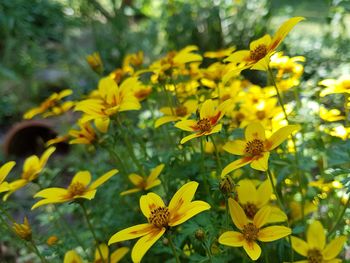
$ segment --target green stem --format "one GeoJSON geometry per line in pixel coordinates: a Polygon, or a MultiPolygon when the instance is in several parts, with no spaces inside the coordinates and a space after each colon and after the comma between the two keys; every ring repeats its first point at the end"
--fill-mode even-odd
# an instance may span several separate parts
{"type": "Polygon", "coordinates": [[[350,95],[346,93],[345,96],[344,106],[345,116],[345,126],[348,127],[349,123],[349,110],[348,103],[350,103],[349,101],[350,95]]]}
{"type": "Polygon", "coordinates": [[[35,243],[33,239],[31,239],[30,242],[31,243],[34,250],[37,255],[40,259],[40,260],[42,263],[46,263],[47,262],[45,258],[42,256],[35,243]]]}
{"type": "Polygon", "coordinates": [[[172,240],[171,234],[172,233],[168,234],[168,238],[170,246],[174,255],[176,263],[180,263],[180,260],[178,255],[176,251],[176,248],[172,240]]]}
{"type": "Polygon", "coordinates": [[[166,84],[162,85],[163,90],[166,96],[168,102],[168,106],[170,107],[172,115],[175,115],[175,112],[173,104],[168,91],[166,89],[165,85],[166,84]]]}
{"type": "Polygon", "coordinates": [[[98,252],[103,263],[105,262],[102,252],[99,246],[99,242],[96,235],[93,227],[91,223],[85,206],[83,202],[79,202],[80,206],[82,207],[83,213],[86,219],[88,226],[89,229],[92,234],[96,244],[96,249],[97,247],[98,252]]]}
{"type": "Polygon", "coordinates": [[[201,169],[202,178],[207,195],[207,196],[211,196],[210,195],[209,187],[207,179],[205,172],[204,159],[204,141],[203,137],[200,138],[201,152],[201,169]]]}
{"type": "Polygon", "coordinates": [[[206,250],[207,253],[209,258],[209,262],[212,262],[212,254],[210,249],[210,245],[205,242],[203,242],[202,245],[203,245],[205,250],[206,250]]]}
{"type": "Polygon", "coordinates": [[[209,136],[213,144],[216,156],[218,167],[220,172],[221,170],[222,172],[222,167],[221,160],[219,154],[218,149],[215,142],[214,138],[211,136],[209,136]]]}
{"type": "Polygon", "coordinates": [[[347,201],[344,206],[341,212],[340,212],[336,222],[332,229],[329,231],[328,236],[329,238],[338,227],[342,220],[343,222],[344,218],[344,215],[346,211],[347,207],[348,208],[350,201],[350,196],[349,196],[347,201]]]}

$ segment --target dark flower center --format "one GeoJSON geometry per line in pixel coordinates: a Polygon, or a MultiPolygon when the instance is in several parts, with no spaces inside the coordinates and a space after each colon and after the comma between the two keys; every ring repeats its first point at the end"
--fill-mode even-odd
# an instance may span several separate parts
{"type": "Polygon", "coordinates": [[[307,255],[308,261],[311,263],[322,263],[323,261],[323,257],[321,251],[318,249],[310,249],[309,251],[308,249],[307,255]]]}
{"type": "Polygon", "coordinates": [[[167,207],[158,207],[158,208],[151,210],[151,214],[149,218],[149,222],[155,226],[159,228],[166,227],[168,226],[169,219],[170,215],[169,210],[167,207]]]}
{"type": "Polygon", "coordinates": [[[264,145],[263,141],[258,139],[253,139],[255,140],[249,141],[246,143],[245,152],[250,155],[253,156],[257,156],[261,155],[264,150],[264,145]]]}
{"type": "Polygon", "coordinates": [[[249,203],[246,203],[243,207],[243,208],[245,212],[245,213],[249,219],[253,219],[258,210],[257,206],[255,204],[251,203],[247,202],[249,203]]]}
{"type": "Polygon", "coordinates": [[[258,236],[259,229],[252,223],[247,223],[249,224],[245,225],[242,231],[244,238],[244,239],[250,243],[251,242],[253,242],[257,240],[258,236]]]}
{"type": "Polygon", "coordinates": [[[210,120],[207,118],[203,118],[205,119],[202,119],[198,121],[196,126],[198,130],[200,130],[202,132],[206,132],[210,131],[212,127],[211,124],[210,120]]]}
{"type": "Polygon", "coordinates": [[[182,117],[186,115],[187,113],[187,108],[184,106],[180,106],[176,108],[175,111],[176,116],[182,117]]]}
{"type": "Polygon", "coordinates": [[[74,182],[76,183],[72,183],[68,188],[68,191],[71,197],[75,197],[74,196],[85,194],[84,193],[86,189],[86,188],[83,184],[79,182],[74,182]]]}
{"type": "Polygon", "coordinates": [[[258,45],[255,49],[250,51],[250,56],[251,60],[256,61],[258,61],[266,56],[267,52],[267,48],[266,45],[262,44],[260,45],[258,45]]]}

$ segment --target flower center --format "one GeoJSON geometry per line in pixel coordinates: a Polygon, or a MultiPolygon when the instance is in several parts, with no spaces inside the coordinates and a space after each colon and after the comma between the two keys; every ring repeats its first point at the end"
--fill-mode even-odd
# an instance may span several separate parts
{"type": "Polygon", "coordinates": [[[199,120],[197,123],[196,128],[202,132],[207,132],[211,130],[211,124],[209,119],[207,118],[206,118],[199,120]]]}
{"type": "Polygon", "coordinates": [[[140,90],[134,93],[135,97],[139,99],[139,100],[143,100],[144,99],[150,94],[151,90],[147,89],[140,89],[140,90]]]}
{"type": "Polygon", "coordinates": [[[266,116],[265,111],[261,110],[260,110],[256,112],[256,115],[259,120],[263,120],[266,116]]]}
{"type": "Polygon", "coordinates": [[[187,108],[184,106],[180,106],[176,108],[175,111],[176,116],[178,116],[182,117],[186,115],[187,113],[187,108]]]}
{"type": "Polygon", "coordinates": [[[246,145],[245,152],[253,156],[257,156],[261,155],[261,154],[264,150],[264,145],[263,141],[258,139],[254,139],[254,140],[247,142],[246,145]]]}
{"type": "Polygon", "coordinates": [[[247,202],[249,203],[246,203],[243,207],[243,208],[245,212],[245,213],[249,219],[253,219],[258,210],[257,206],[255,204],[251,203],[247,202]]]}
{"type": "Polygon", "coordinates": [[[309,262],[312,263],[322,263],[323,261],[323,257],[321,251],[318,249],[310,249],[309,251],[308,249],[307,257],[309,262]]]}
{"type": "Polygon", "coordinates": [[[76,183],[72,183],[68,188],[68,191],[71,197],[76,196],[84,194],[84,193],[86,189],[85,185],[83,185],[83,184],[79,182],[74,182],[76,183]]]}
{"type": "Polygon", "coordinates": [[[257,241],[259,229],[252,223],[248,223],[248,224],[244,226],[242,231],[243,233],[244,239],[248,242],[254,242],[256,239],[257,241]]]}
{"type": "Polygon", "coordinates": [[[258,45],[255,49],[250,51],[250,56],[251,60],[255,61],[259,61],[261,59],[266,56],[267,52],[267,48],[266,45],[262,44],[260,45],[258,45]]]}
{"type": "Polygon", "coordinates": [[[149,218],[149,222],[155,226],[159,228],[166,227],[168,226],[169,219],[170,215],[169,210],[167,207],[158,207],[158,208],[151,210],[151,214],[149,218]]]}

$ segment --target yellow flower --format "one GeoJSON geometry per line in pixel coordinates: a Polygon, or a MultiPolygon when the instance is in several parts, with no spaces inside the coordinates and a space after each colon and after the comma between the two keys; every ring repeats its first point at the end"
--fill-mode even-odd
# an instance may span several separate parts
{"type": "Polygon", "coordinates": [[[86,122],[91,120],[95,120],[106,123],[108,128],[109,118],[119,112],[133,110],[137,110],[141,108],[141,106],[138,100],[134,95],[131,87],[139,84],[137,78],[129,78],[123,81],[120,86],[109,76],[103,78],[99,81],[98,90],[94,93],[94,97],[78,102],[75,108],[76,111],[81,111],[85,113],[82,119],[81,118],[82,122],[86,122]]]}
{"type": "Polygon", "coordinates": [[[189,100],[184,103],[173,109],[169,107],[164,107],[160,109],[160,113],[161,112],[166,116],[163,116],[156,120],[155,125],[156,128],[160,126],[169,122],[172,122],[184,119],[186,119],[193,113],[197,110],[198,104],[196,100],[189,100]]]}
{"type": "Polygon", "coordinates": [[[308,228],[306,235],[307,242],[297,237],[291,236],[292,245],[293,249],[302,256],[307,257],[307,260],[299,261],[297,262],[322,263],[330,263],[343,262],[339,259],[336,259],[336,257],[341,251],[344,245],[347,240],[347,236],[340,236],[334,239],[326,246],[326,236],[322,224],[318,221],[314,221],[308,228]]]}
{"type": "Polygon", "coordinates": [[[287,75],[292,78],[299,78],[302,74],[304,69],[302,64],[296,62],[305,62],[305,57],[301,56],[291,57],[287,56],[283,56],[283,52],[276,52],[271,58],[270,67],[273,68],[277,68],[278,71],[276,77],[278,81],[282,79],[284,75],[287,75]]]}
{"type": "MultiPolygon", "coordinates": [[[[34,155],[31,156],[27,158],[24,162],[21,178],[12,182],[8,183],[8,187],[7,192],[4,196],[3,199],[5,202],[11,194],[16,191],[22,188],[29,183],[37,178],[45,166],[50,156],[52,155],[56,148],[54,147],[50,147],[44,152],[40,158],[40,160],[38,156],[34,155]]],[[[1,190],[1,188],[0,187],[0,192],[5,192],[1,190]]]]}
{"type": "Polygon", "coordinates": [[[326,121],[330,122],[337,121],[345,119],[345,116],[342,116],[340,111],[337,109],[331,109],[329,110],[324,107],[321,106],[320,109],[320,113],[319,111],[320,118],[326,121]]]}
{"type": "MultiPolygon", "coordinates": [[[[26,112],[23,117],[25,119],[31,119],[35,116],[39,114],[41,114],[47,111],[51,108],[58,107],[58,102],[64,98],[72,94],[72,90],[68,89],[66,89],[58,93],[54,93],[37,107],[31,109],[26,112]]],[[[65,106],[64,110],[68,110],[71,108],[69,107],[65,106]]],[[[54,113],[50,114],[54,116],[54,113]]]]}
{"type": "Polygon", "coordinates": [[[13,223],[13,227],[12,227],[14,231],[17,235],[19,237],[24,240],[28,241],[31,240],[32,236],[32,231],[28,221],[27,217],[24,217],[24,221],[23,224],[13,223]]]}
{"type": "Polygon", "coordinates": [[[204,211],[210,209],[210,205],[203,201],[192,201],[195,193],[198,186],[197,182],[192,181],[184,185],[175,193],[168,206],[165,205],[161,197],[154,193],[149,193],[140,197],[140,207],[143,214],[148,219],[148,223],[141,224],[119,231],[110,238],[108,245],[118,242],[137,238],[141,237],[134,246],[132,250],[132,258],[133,262],[140,262],[144,255],[155,242],[164,234],[168,227],[173,227],[183,223],[199,213],[204,211]]]}
{"type": "Polygon", "coordinates": [[[15,165],[16,163],[13,161],[11,161],[6,163],[0,167],[0,193],[3,192],[8,191],[9,189],[9,187],[8,182],[4,181],[12,169],[15,165]]]}
{"type": "Polygon", "coordinates": [[[96,135],[95,131],[90,123],[91,122],[83,122],[79,121],[78,124],[80,128],[80,130],[71,130],[69,131],[69,135],[74,138],[68,143],[73,144],[92,144],[96,139],[96,135]]]}
{"type": "Polygon", "coordinates": [[[260,70],[267,71],[269,66],[270,58],[281,43],[287,35],[293,28],[295,25],[305,19],[302,17],[293,17],[283,23],[277,31],[273,38],[268,34],[250,43],[250,50],[243,50],[235,52],[223,61],[228,62],[234,65],[240,64],[239,65],[238,69],[229,72],[224,76],[223,81],[225,84],[233,75],[233,74],[244,69],[250,68],[256,70],[260,70]]]}
{"type": "Polygon", "coordinates": [[[261,249],[257,242],[257,241],[264,242],[269,242],[277,240],[287,236],[291,234],[291,229],[287,227],[283,226],[270,226],[263,228],[263,226],[267,224],[271,212],[271,208],[269,206],[265,206],[258,211],[255,215],[252,222],[249,221],[242,207],[235,201],[231,198],[229,198],[229,209],[232,220],[235,225],[241,232],[232,231],[228,231],[222,234],[219,238],[219,243],[225,245],[235,247],[243,247],[248,255],[252,260],[256,260],[260,257],[261,253],[261,249]]]}
{"type": "MultiPolygon", "coordinates": [[[[243,179],[238,182],[236,186],[237,195],[239,204],[240,204],[249,220],[253,220],[254,217],[259,210],[263,207],[268,205],[272,194],[272,190],[271,183],[267,179],[256,188],[252,180],[247,179],[243,179]]],[[[267,222],[270,223],[282,222],[287,220],[286,214],[278,208],[270,205],[271,211],[269,217],[267,218],[267,222]]]]}
{"type": "Polygon", "coordinates": [[[326,132],[328,133],[332,136],[340,138],[343,140],[348,140],[346,139],[350,138],[350,127],[344,127],[343,125],[339,125],[333,128],[329,131],[326,132]]]}
{"type": "Polygon", "coordinates": [[[235,155],[243,155],[243,157],[227,165],[223,170],[221,174],[222,177],[234,170],[248,164],[250,164],[252,168],[257,170],[264,171],[268,170],[268,160],[270,155],[270,151],[274,150],[277,147],[291,135],[295,131],[300,129],[300,125],[288,125],[279,129],[275,132],[267,139],[265,135],[265,131],[263,127],[260,123],[255,122],[248,125],[245,131],[245,141],[241,140],[229,141],[224,145],[223,149],[228,152],[235,155]]]}
{"type": "Polygon", "coordinates": [[[80,257],[78,253],[73,250],[69,250],[71,251],[67,251],[65,254],[63,263],[83,263],[83,261],[81,257],[80,257]]]}
{"type": "Polygon", "coordinates": [[[86,56],[86,60],[90,66],[92,70],[99,74],[102,74],[103,72],[103,64],[99,53],[97,52],[93,52],[95,53],[86,56]]]}
{"type": "Polygon", "coordinates": [[[126,191],[122,191],[121,195],[124,195],[133,193],[145,190],[149,190],[149,189],[161,184],[161,182],[158,178],[159,174],[160,174],[164,167],[164,164],[160,164],[151,171],[150,175],[146,178],[143,177],[137,174],[130,174],[129,176],[129,180],[137,187],[126,191]]]}
{"type": "Polygon", "coordinates": [[[59,203],[67,202],[76,200],[81,198],[90,200],[94,198],[98,187],[104,183],[108,180],[118,172],[118,170],[114,169],[106,173],[90,184],[91,180],[91,176],[90,172],[86,171],[81,171],[76,173],[67,189],[65,188],[60,188],[56,187],[52,188],[47,188],[40,191],[34,195],[34,199],[39,197],[44,198],[36,203],[32,206],[32,210],[40,206],[48,204],[59,203]]]}
{"type": "Polygon", "coordinates": [[[176,127],[182,130],[196,132],[183,138],[180,143],[182,144],[194,138],[202,136],[207,136],[214,133],[221,131],[222,125],[217,123],[224,115],[230,106],[232,105],[231,100],[227,100],[222,103],[216,107],[213,101],[210,99],[204,102],[201,107],[199,115],[199,121],[188,119],[190,120],[183,120],[176,123],[175,127],[176,127]]]}
{"type": "Polygon", "coordinates": [[[209,58],[220,58],[229,56],[236,48],[234,47],[230,47],[222,50],[213,51],[209,51],[204,53],[204,57],[209,58]]]}
{"type": "Polygon", "coordinates": [[[95,258],[93,262],[96,263],[108,262],[109,263],[116,263],[120,261],[129,251],[130,249],[127,247],[121,247],[116,250],[110,255],[110,260],[109,257],[109,249],[107,245],[103,243],[99,245],[100,250],[102,253],[103,261],[97,248],[95,251],[95,258]]]}
{"type": "Polygon", "coordinates": [[[48,111],[42,114],[42,117],[45,118],[52,116],[57,116],[62,114],[72,109],[75,104],[75,102],[71,101],[66,101],[59,105],[54,106],[48,111]]]}
{"type": "Polygon", "coordinates": [[[320,92],[320,96],[323,97],[330,94],[345,93],[350,94],[350,77],[348,76],[342,76],[342,77],[336,80],[337,79],[326,79],[319,82],[318,84],[327,87],[320,92]]]}

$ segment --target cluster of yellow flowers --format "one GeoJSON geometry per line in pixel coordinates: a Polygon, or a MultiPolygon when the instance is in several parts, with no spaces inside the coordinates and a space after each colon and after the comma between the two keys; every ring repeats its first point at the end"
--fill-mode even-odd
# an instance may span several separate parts
{"type": "MultiPolygon", "coordinates": [[[[217,165],[212,177],[217,181],[226,203],[224,209],[231,218],[236,230],[231,230],[229,226],[217,231],[217,243],[232,247],[242,247],[251,260],[258,260],[262,254],[261,243],[288,239],[293,261],[293,249],[309,263],[342,262],[337,257],[347,240],[345,236],[337,236],[326,246],[325,230],[320,222],[312,219],[306,234],[307,242],[295,236],[291,236],[294,222],[301,222],[306,229],[306,216],[316,211],[318,207],[306,198],[298,165],[298,134],[302,129],[302,124],[294,121],[293,116],[298,106],[298,91],[294,103],[284,103],[285,93],[299,86],[303,72],[304,57],[288,57],[276,51],[289,32],[304,18],[294,17],[283,23],[274,36],[266,35],[250,43],[249,50],[237,50],[233,47],[200,55],[196,46],[189,46],[179,51],[173,51],[146,67],[143,66],[143,52],[128,55],[121,66],[105,76],[102,60],[97,52],[88,56],[87,61],[93,70],[101,76],[97,87],[83,98],[75,101],[66,99],[73,91],[67,90],[52,95],[38,107],[30,110],[24,114],[24,118],[29,119],[39,115],[46,117],[63,114],[72,109],[82,113],[72,128],[64,135],[47,142],[48,148],[41,157],[31,156],[25,160],[21,178],[11,182],[4,181],[15,164],[9,161],[0,168],[0,193],[4,192],[4,202],[14,192],[37,179],[55,149],[54,144],[69,140],[69,144],[85,144],[103,148],[117,159],[116,167],[91,182],[92,177],[89,171],[78,171],[66,188],[52,187],[42,189],[33,196],[41,199],[33,205],[32,210],[44,205],[68,202],[75,202],[81,206],[95,241],[95,262],[118,262],[129,252],[129,247],[120,247],[110,254],[109,245],[119,242],[139,238],[132,249],[131,256],[133,262],[140,262],[148,250],[165,234],[174,254],[176,262],[180,262],[183,255],[179,255],[172,239],[172,228],[181,224],[202,212],[221,205],[212,200],[209,179],[203,165],[206,150],[211,144],[217,165]],[[147,177],[144,168],[148,166],[139,162],[139,157],[131,139],[135,134],[129,132],[123,112],[140,110],[145,107],[152,115],[154,132],[166,131],[171,139],[174,133],[179,143],[175,146],[186,155],[186,151],[196,152],[200,148],[202,161],[201,168],[202,179],[198,178],[208,198],[204,201],[192,201],[199,185],[197,181],[184,182],[167,204],[158,194],[148,191],[152,188],[165,184],[159,178],[164,169],[171,170],[167,163],[161,163],[152,169],[147,177]],[[98,241],[83,200],[93,200],[98,188],[120,171],[121,176],[128,176],[133,188],[124,187],[120,195],[142,192],[139,202],[141,211],[148,221],[122,230],[109,237],[108,245],[98,241]],[[294,178],[285,180],[285,185],[292,184],[299,187],[298,202],[292,196],[290,204],[285,202],[283,196],[286,192],[277,188],[276,171],[271,169],[269,160],[278,148],[275,160],[283,159],[288,155],[295,157],[295,171],[290,171],[294,178]],[[108,142],[108,138],[113,138],[116,128],[138,173],[125,174],[123,160],[108,142]],[[266,85],[260,86],[252,83],[239,74],[246,69],[267,71],[266,85]],[[240,169],[249,164],[256,178],[243,177],[240,169]],[[154,95],[157,100],[157,110],[147,106],[147,99],[154,95]],[[226,153],[241,156],[222,167],[222,162],[230,158],[226,153]],[[237,139],[235,132],[244,130],[244,139],[237,139]],[[284,141],[288,141],[287,147],[280,147],[284,141]],[[204,60],[208,62],[207,67],[201,66],[204,60]],[[265,173],[266,179],[260,180],[265,173]]],[[[320,97],[336,93],[345,93],[344,117],[339,109],[320,108],[320,117],[327,121],[345,121],[344,126],[338,126],[329,131],[329,135],[349,138],[348,116],[350,85],[349,77],[338,80],[322,80],[319,85],[328,87],[320,92],[320,97]]],[[[14,224],[13,229],[20,238],[29,241],[36,248],[29,223],[26,217],[23,224],[14,224]]],[[[65,253],[64,263],[83,262],[81,256],[73,249],[65,253]]],[[[211,263],[212,247],[208,248],[207,255],[211,263]]],[[[57,242],[57,238],[46,242],[53,245],[57,242]]],[[[38,255],[45,261],[37,248],[38,255]]],[[[137,130],[136,124],[130,130],[137,130]]]]}

